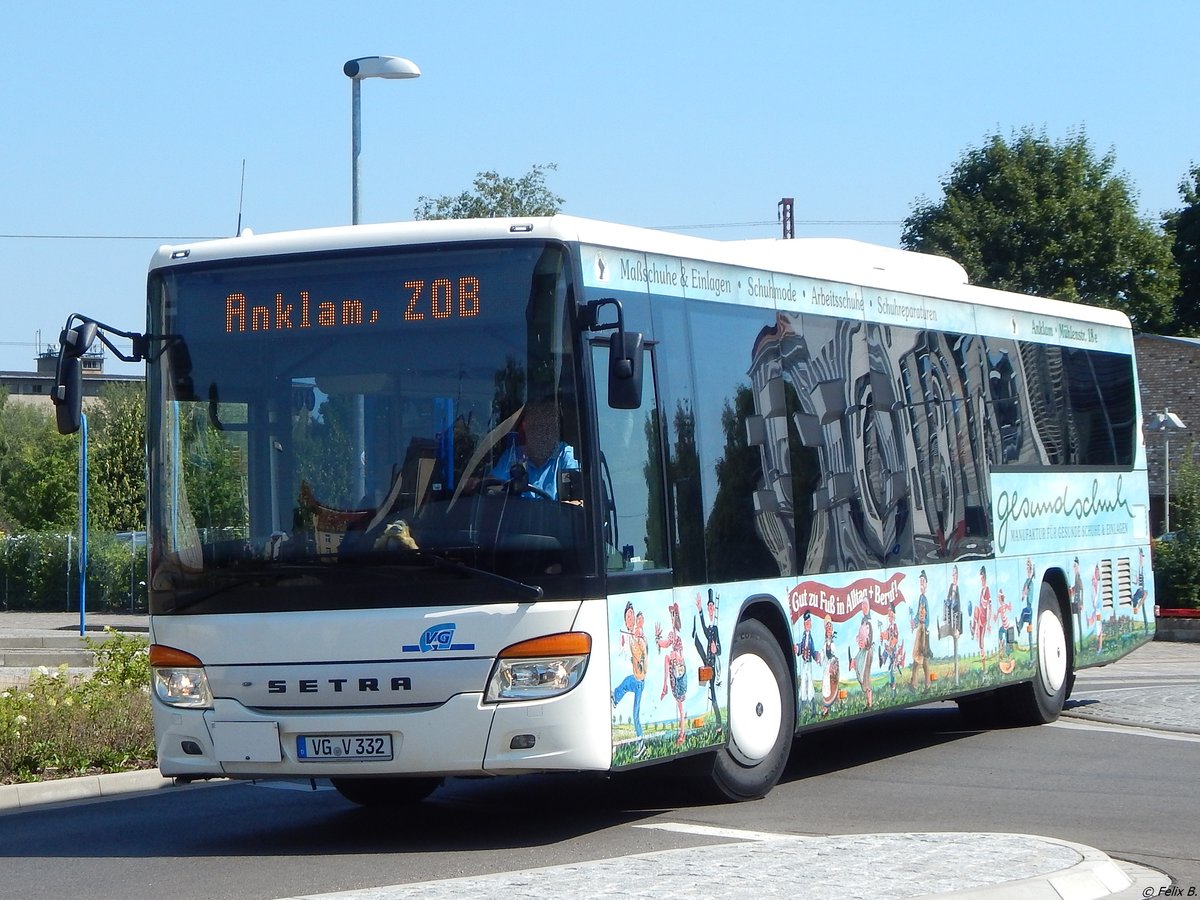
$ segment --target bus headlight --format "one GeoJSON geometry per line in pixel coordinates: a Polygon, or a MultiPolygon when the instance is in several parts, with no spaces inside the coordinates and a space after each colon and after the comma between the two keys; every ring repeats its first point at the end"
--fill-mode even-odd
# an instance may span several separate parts
{"type": "Polygon", "coordinates": [[[160,701],[170,706],[192,708],[209,708],[212,704],[212,697],[203,663],[192,654],[162,645],[152,645],[150,649],[150,661],[154,691],[160,701]]]}
{"type": "Polygon", "coordinates": [[[484,702],[498,702],[549,698],[563,694],[572,689],[582,678],[586,670],[591,647],[590,635],[580,632],[571,632],[542,637],[514,644],[501,651],[490,676],[484,702]]]}

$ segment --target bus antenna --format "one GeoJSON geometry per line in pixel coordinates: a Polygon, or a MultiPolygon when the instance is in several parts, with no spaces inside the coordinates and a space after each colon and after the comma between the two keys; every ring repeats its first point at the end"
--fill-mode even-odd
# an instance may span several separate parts
{"type": "Polygon", "coordinates": [[[236,231],[234,236],[240,236],[242,228],[242,218],[244,195],[245,172],[246,164],[245,157],[242,161],[241,181],[239,195],[239,205],[236,231]]]}

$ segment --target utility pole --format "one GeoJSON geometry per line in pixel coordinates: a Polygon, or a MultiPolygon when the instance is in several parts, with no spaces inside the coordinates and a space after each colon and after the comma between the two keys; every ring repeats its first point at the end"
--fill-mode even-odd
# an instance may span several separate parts
{"type": "Polygon", "coordinates": [[[782,235],[783,239],[794,239],[795,235],[794,230],[794,198],[786,197],[781,199],[777,205],[778,220],[782,223],[782,235]]]}

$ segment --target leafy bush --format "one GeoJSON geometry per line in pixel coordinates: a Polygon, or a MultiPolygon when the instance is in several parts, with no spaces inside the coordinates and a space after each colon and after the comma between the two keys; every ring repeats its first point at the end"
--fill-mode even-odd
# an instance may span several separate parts
{"type": "Polygon", "coordinates": [[[52,671],[43,666],[33,672],[28,685],[0,692],[0,784],[153,767],[155,756],[149,696],[150,676],[147,644],[143,638],[108,630],[105,642],[86,641],[96,654],[96,665],[91,677],[70,676],[65,666],[52,671]]]}
{"type": "Polygon", "coordinates": [[[1171,508],[1174,540],[1155,541],[1153,563],[1154,569],[1155,603],[1162,608],[1200,608],[1200,467],[1195,460],[1196,447],[1192,445],[1187,450],[1177,468],[1172,474],[1171,508]]]}
{"type": "MultiPolygon", "coordinates": [[[[0,540],[0,608],[30,610],[77,610],[79,601],[78,572],[78,541],[69,535],[50,533],[29,533],[9,536],[0,540]]],[[[113,533],[99,532],[89,537],[86,603],[89,609],[100,611],[145,610],[146,547],[121,543],[113,533]]]]}
{"type": "Polygon", "coordinates": [[[1189,608],[1200,608],[1200,540],[1190,532],[1180,532],[1174,541],[1156,541],[1153,561],[1156,605],[1166,609],[1189,608]]]}

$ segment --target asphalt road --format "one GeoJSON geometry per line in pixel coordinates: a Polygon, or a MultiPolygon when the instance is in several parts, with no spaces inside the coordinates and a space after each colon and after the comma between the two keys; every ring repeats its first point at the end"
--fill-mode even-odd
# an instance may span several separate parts
{"type": "MultiPolygon", "coordinates": [[[[708,806],[697,800],[689,783],[658,768],[635,777],[539,776],[492,780],[452,780],[424,805],[405,812],[377,813],[351,806],[332,790],[238,784],[176,788],[99,802],[36,809],[0,817],[0,898],[42,898],[282,898],[406,884],[423,897],[430,889],[426,882],[610,859],[611,882],[586,882],[574,892],[630,896],[694,895],[697,885],[723,885],[727,896],[835,896],[892,897],[918,858],[924,874],[953,879],[964,852],[1002,877],[1021,877],[1031,851],[1053,853],[1054,846],[979,834],[1016,833],[1078,842],[1169,873],[1182,888],[1200,887],[1195,826],[1200,823],[1200,781],[1193,776],[1200,743],[1200,719],[1191,698],[1200,688],[1200,647],[1149,647],[1114,667],[1082,673],[1066,717],[1055,726],[982,732],[967,730],[952,704],[904,711],[803,736],[779,788],[756,803],[708,806]],[[1139,716],[1157,723],[1153,730],[1107,723],[1139,716]],[[968,833],[971,846],[954,846],[948,833],[968,833]],[[743,851],[728,851],[734,833],[742,833],[743,851]],[[786,836],[794,843],[760,844],[786,836]]],[[[563,870],[524,875],[525,894],[570,893],[563,870]]],[[[398,897],[407,892],[397,888],[366,891],[361,897],[398,897]]],[[[579,878],[596,878],[602,870],[582,867],[579,878]]]]}
{"type": "MultiPolygon", "coordinates": [[[[710,806],[697,803],[689,784],[655,768],[633,779],[569,775],[497,780],[453,780],[418,809],[401,814],[378,814],[349,805],[332,791],[290,786],[219,785],[167,790],[103,802],[38,809],[0,818],[1,898],[80,898],[271,899],[365,889],[363,896],[402,896],[404,889],[370,889],[407,883],[424,896],[427,882],[646,854],[692,868],[701,887],[662,876],[637,884],[630,874],[618,877],[610,896],[703,895],[704,878],[722,878],[713,862],[733,831],[840,841],[826,853],[819,844],[801,847],[774,882],[734,884],[734,895],[803,895],[804,884],[839,884],[838,896],[895,896],[894,873],[920,846],[883,846],[865,839],[857,845],[852,835],[931,833],[1019,833],[1075,841],[1170,873],[1182,887],[1200,886],[1195,837],[1200,791],[1193,774],[1200,736],[1180,731],[1142,731],[1071,716],[1055,726],[984,732],[967,731],[953,705],[938,704],[810,734],[799,740],[785,778],[770,796],[756,803],[710,806]]],[[[1105,692],[1141,688],[1141,697],[1176,693],[1181,679],[1134,659],[1140,671],[1083,673],[1073,702],[1096,708],[1105,692]]],[[[1006,874],[1021,874],[1021,846],[984,836],[971,850],[1006,874]]],[[[524,894],[544,896],[558,891],[533,875],[524,894]]],[[[763,859],[784,859],[774,844],[763,859]]],[[[937,852],[921,865],[937,865],[937,852]]]]}

